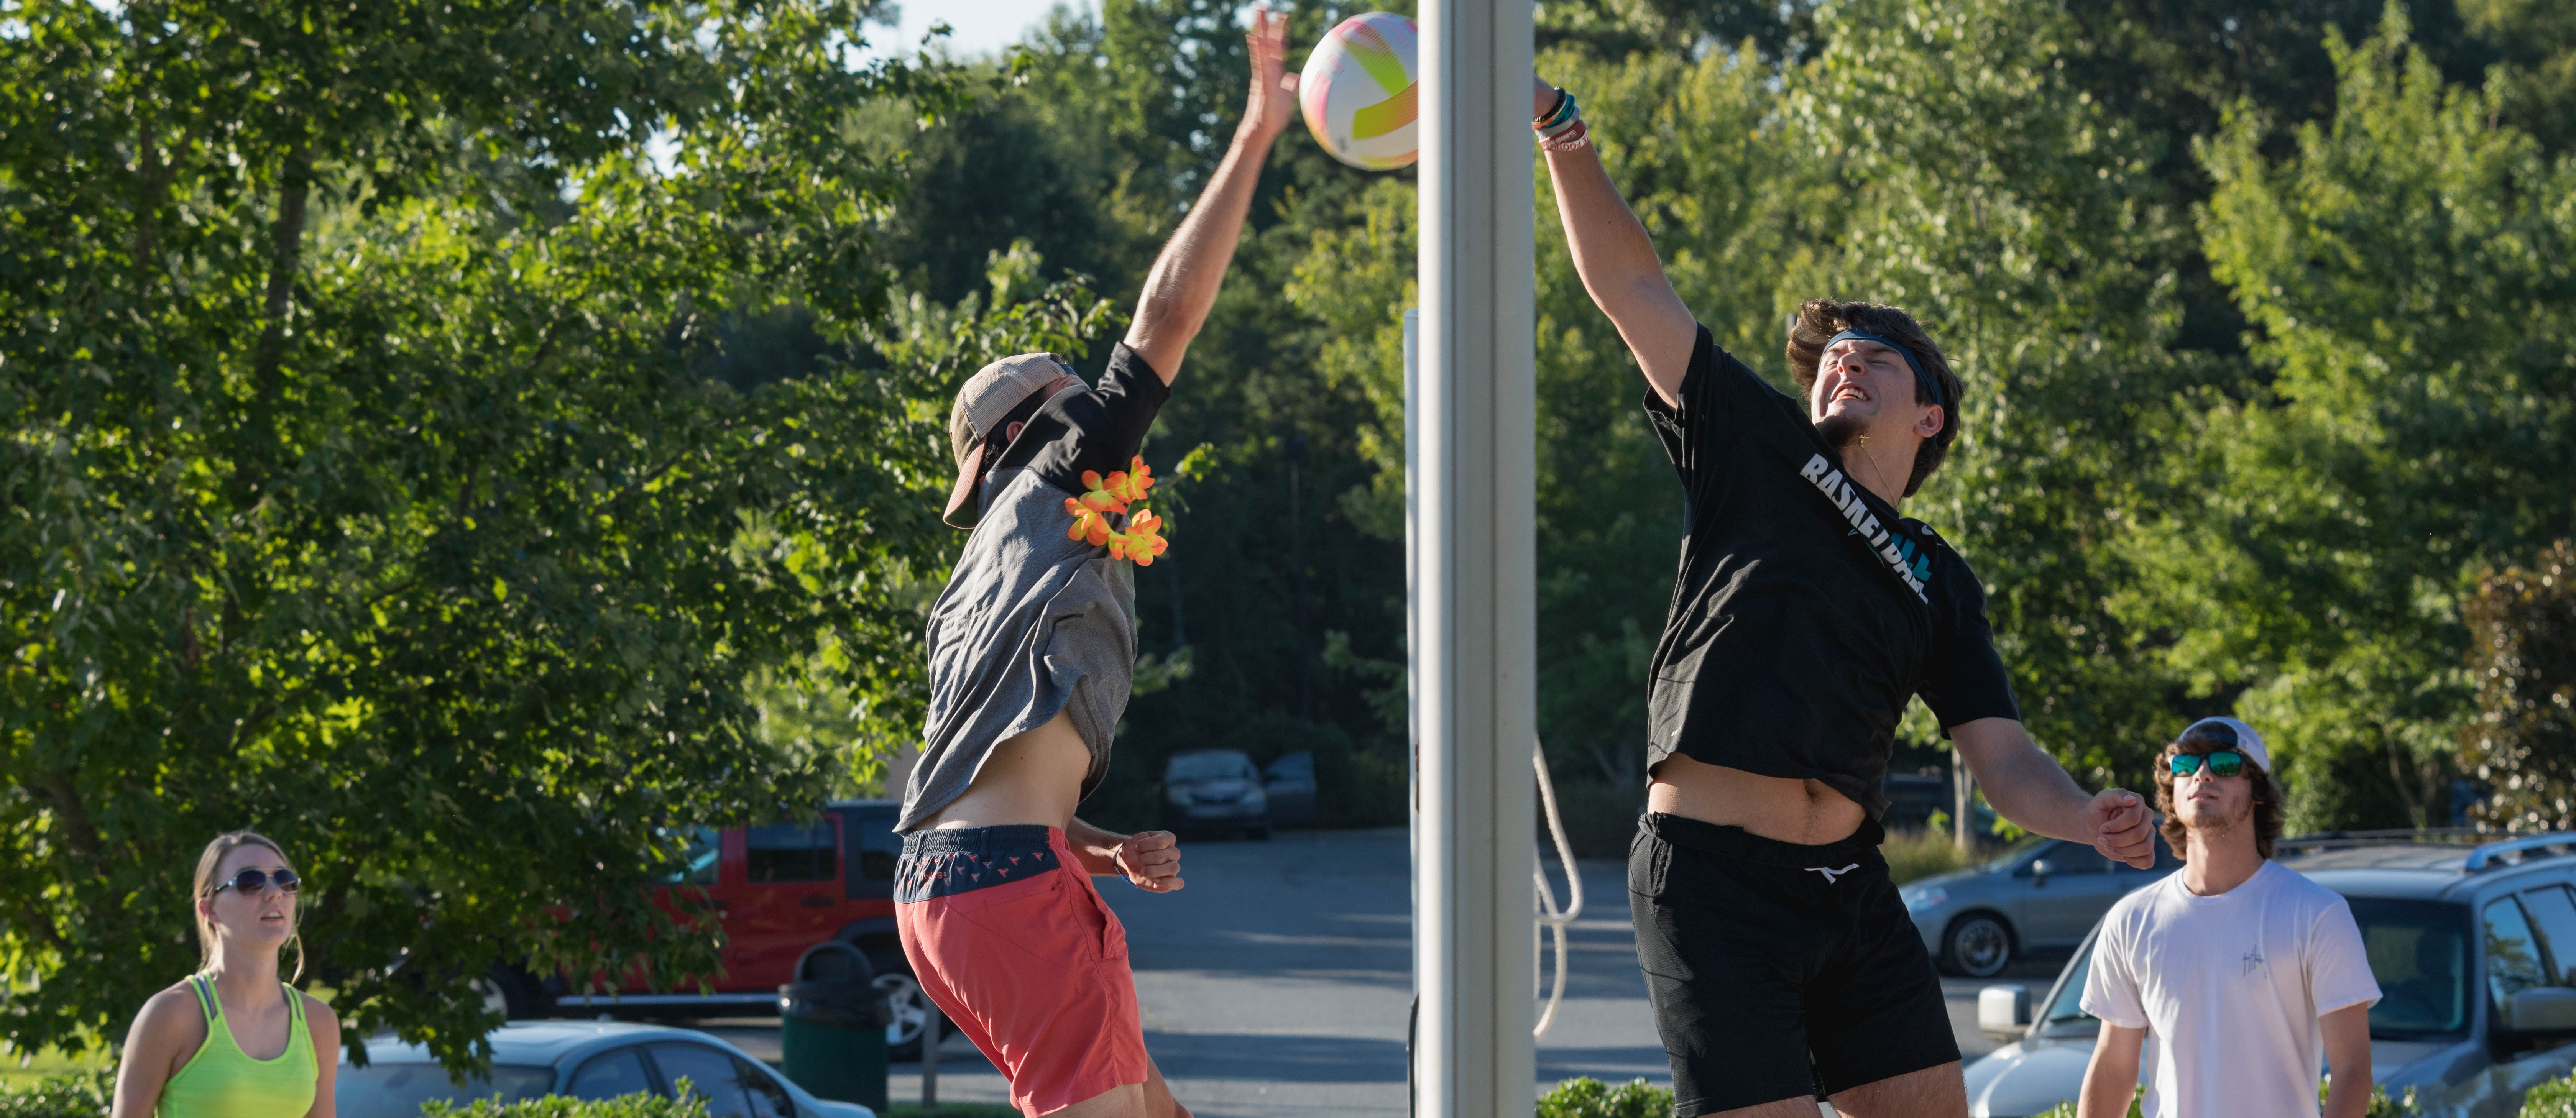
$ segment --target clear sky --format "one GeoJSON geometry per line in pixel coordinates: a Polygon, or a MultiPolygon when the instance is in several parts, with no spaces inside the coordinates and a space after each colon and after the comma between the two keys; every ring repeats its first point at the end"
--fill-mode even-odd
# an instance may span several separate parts
{"type": "MultiPolygon", "coordinates": [[[[1023,38],[1029,29],[1043,22],[1058,0],[900,0],[901,24],[889,34],[885,28],[872,28],[872,55],[878,49],[913,50],[932,24],[944,21],[953,28],[948,40],[952,53],[960,57],[994,54],[1023,38]]],[[[1063,0],[1071,9],[1084,10],[1093,6],[1086,0],[1063,0]]]]}

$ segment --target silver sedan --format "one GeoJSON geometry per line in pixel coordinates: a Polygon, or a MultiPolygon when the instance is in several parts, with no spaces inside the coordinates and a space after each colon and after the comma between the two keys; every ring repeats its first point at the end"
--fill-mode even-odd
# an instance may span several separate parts
{"type": "Polygon", "coordinates": [[[2073,949],[2122,895],[2159,880],[2181,866],[2159,834],[2155,867],[2143,871],[2106,859],[2088,845],[2038,837],[2028,839],[1981,866],[1909,882],[1899,892],[1937,964],[1945,973],[1978,978],[1995,976],[2027,952],[2073,949]]]}

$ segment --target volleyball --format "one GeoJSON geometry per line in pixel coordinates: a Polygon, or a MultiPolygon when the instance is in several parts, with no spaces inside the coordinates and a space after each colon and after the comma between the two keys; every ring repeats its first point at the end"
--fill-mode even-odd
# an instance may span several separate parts
{"type": "Polygon", "coordinates": [[[1417,158],[1416,28],[1412,18],[1385,11],[1350,16],[1319,40],[1303,68],[1299,88],[1302,116],[1318,143],[1339,161],[1366,170],[1388,170],[1411,165],[1417,158]]]}

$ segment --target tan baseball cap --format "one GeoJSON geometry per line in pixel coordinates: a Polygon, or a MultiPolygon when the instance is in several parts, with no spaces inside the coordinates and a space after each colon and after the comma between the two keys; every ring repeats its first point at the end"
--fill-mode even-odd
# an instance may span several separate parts
{"type": "Polygon", "coordinates": [[[949,424],[952,453],[958,464],[958,473],[942,519],[953,527],[972,528],[980,516],[980,493],[988,435],[1033,394],[1060,386],[1059,391],[1080,388],[1082,383],[1062,359],[1051,353],[1026,353],[1003,358],[985,366],[967,381],[955,398],[949,424]]]}

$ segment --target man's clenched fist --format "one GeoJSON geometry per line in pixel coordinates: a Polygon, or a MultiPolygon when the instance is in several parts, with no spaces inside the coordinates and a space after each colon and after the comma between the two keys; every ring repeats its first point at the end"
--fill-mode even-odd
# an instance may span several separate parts
{"type": "Polygon", "coordinates": [[[2153,833],[2149,812],[2137,794],[2119,789],[2106,789],[2093,797],[2086,811],[2086,822],[2094,847],[2105,856],[2143,870],[2154,865],[2153,833]]]}
{"type": "Polygon", "coordinates": [[[1135,886],[1158,893],[1177,891],[1185,886],[1179,872],[1180,856],[1175,835],[1167,831],[1147,831],[1130,836],[1112,852],[1115,863],[1135,886]]]}

